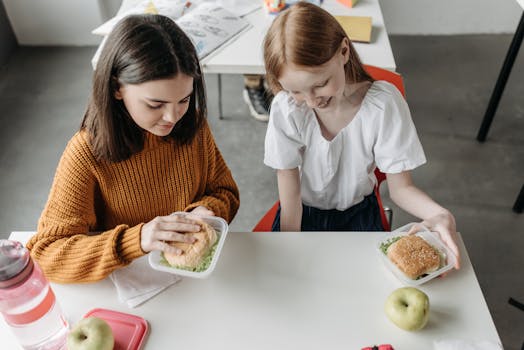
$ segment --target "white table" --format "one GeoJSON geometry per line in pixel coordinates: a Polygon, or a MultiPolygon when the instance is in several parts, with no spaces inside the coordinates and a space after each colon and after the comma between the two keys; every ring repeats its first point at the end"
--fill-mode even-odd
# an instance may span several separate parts
{"type": "MultiPolygon", "coordinates": [[[[227,43],[224,47],[217,49],[201,61],[205,73],[232,74],[265,74],[262,50],[263,40],[274,16],[268,14],[266,8],[262,6],[253,12],[245,16],[252,26],[227,43]]],[[[365,16],[372,16],[372,35],[370,43],[353,43],[363,63],[368,65],[372,65],[391,70],[396,70],[396,66],[380,6],[379,0],[360,0],[355,7],[350,8],[339,3],[335,0],[325,0],[322,7],[334,15],[365,16]]],[[[134,5],[140,0],[124,0],[117,14],[123,13],[134,5]]],[[[102,43],[92,61],[94,67],[96,64],[102,43]]],[[[263,0],[251,0],[258,1],[262,4],[263,0]]]]}
{"type": "MultiPolygon", "coordinates": [[[[206,56],[201,61],[203,73],[214,73],[218,75],[218,107],[219,118],[223,117],[222,102],[222,74],[265,74],[262,47],[264,37],[271,23],[273,16],[268,14],[264,6],[245,16],[252,26],[231,40],[227,44],[206,56]]],[[[396,66],[380,6],[379,0],[360,0],[355,7],[350,8],[339,3],[335,0],[325,0],[322,7],[334,15],[367,16],[372,17],[372,34],[370,43],[353,43],[364,65],[371,65],[395,71],[396,66]]],[[[138,0],[127,0],[122,3],[119,14],[128,9],[138,0]]],[[[92,60],[93,67],[95,67],[103,45],[102,41],[92,60]]],[[[262,2],[263,0],[251,0],[262,2]]]]}
{"type": "MultiPolygon", "coordinates": [[[[402,285],[383,265],[377,254],[375,243],[381,233],[302,232],[298,233],[229,233],[217,267],[210,277],[202,280],[186,278],[135,309],[130,309],[118,302],[115,288],[109,279],[91,284],[53,285],[57,298],[70,321],[75,324],[87,311],[97,307],[117,310],[142,316],[150,322],[151,330],[146,349],[223,349],[231,350],[240,349],[357,349],[374,344],[391,343],[396,349],[407,350],[432,349],[433,339],[454,338],[500,341],[462,240],[458,241],[462,256],[462,268],[443,278],[436,279],[419,287],[429,295],[431,307],[429,323],[422,331],[411,333],[397,328],[384,316],[383,305],[388,294],[402,285]]],[[[16,349],[15,340],[1,323],[0,328],[3,349],[16,349]]],[[[25,241],[30,234],[15,233],[10,236],[25,241]]]]}
{"type": "MultiPolygon", "coordinates": [[[[234,74],[265,74],[262,47],[264,36],[271,23],[273,17],[267,13],[266,8],[262,7],[245,17],[252,24],[251,28],[244,32],[235,40],[225,47],[214,52],[202,60],[203,69],[205,73],[234,74]]],[[[325,0],[322,7],[334,15],[367,16],[372,16],[372,34],[371,43],[353,43],[364,64],[376,66],[394,71],[396,67],[379,2],[378,0],[360,0],[355,7],[350,8],[341,4],[334,0],[325,0]]]]}
{"type": "MultiPolygon", "coordinates": [[[[241,33],[236,39],[202,59],[203,72],[208,73],[216,73],[218,77],[218,107],[219,118],[223,117],[222,100],[222,74],[265,74],[263,55],[263,39],[272,21],[273,16],[268,14],[266,8],[262,7],[245,17],[252,25],[248,30],[241,33]]],[[[322,7],[334,15],[372,16],[372,34],[370,43],[354,43],[355,48],[364,64],[371,65],[395,71],[396,66],[379,2],[378,0],[360,0],[355,7],[350,8],[341,4],[334,0],[325,0],[322,7]]]]}

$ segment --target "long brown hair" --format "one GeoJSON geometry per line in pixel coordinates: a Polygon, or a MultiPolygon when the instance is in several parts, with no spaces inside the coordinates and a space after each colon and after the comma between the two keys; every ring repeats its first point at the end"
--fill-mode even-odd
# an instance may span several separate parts
{"type": "Polygon", "coordinates": [[[193,87],[188,110],[167,137],[182,143],[190,143],[195,136],[197,131],[202,125],[207,112],[204,81],[196,51],[191,41],[181,29],[170,18],[160,15],[147,14],[128,16],[121,20],[107,37],[93,76],[93,86],[87,109],[80,127],[88,132],[91,145],[97,158],[116,162],[124,160],[143,149],[145,133],[132,119],[122,101],[115,98],[115,93],[119,86],[126,84],[138,84],[154,80],[171,78],[181,73],[194,78],[193,87]]]}
{"type": "Polygon", "coordinates": [[[282,88],[278,80],[285,65],[290,64],[299,66],[312,67],[322,65],[331,59],[339,49],[344,37],[349,41],[349,59],[345,66],[346,82],[374,81],[371,77],[367,74],[349,38],[337,20],[329,13],[316,5],[301,1],[279,14],[270,27],[264,39],[264,57],[267,81],[273,93],[280,92],[282,88]]]}

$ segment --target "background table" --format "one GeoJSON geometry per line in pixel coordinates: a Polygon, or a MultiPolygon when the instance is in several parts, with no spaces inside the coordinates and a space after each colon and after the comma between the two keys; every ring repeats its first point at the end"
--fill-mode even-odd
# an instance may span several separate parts
{"type": "MultiPolygon", "coordinates": [[[[265,74],[262,50],[262,45],[265,34],[275,16],[267,13],[262,0],[253,0],[262,3],[259,8],[244,17],[252,26],[243,31],[224,45],[203,58],[201,62],[205,73],[230,74],[265,74]]],[[[372,34],[370,43],[353,43],[364,64],[372,65],[391,70],[395,70],[396,66],[379,2],[378,0],[360,0],[356,6],[352,8],[343,5],[334,0],[325,0],[321,7],[335,15],[368,16],[372,17],[372,34]]],[[[132,7],[140,0],[124,0],[118,12],[119,15],[132,7]]],[[[92,66],[96,66],[103,44],[101,42],[92,60],[92,66]]]]}
{"type": "MultiPolygon", "coordinates": [[[[262,45],[264,37],[274,17],[268,14],[266,8],[262,7],[245,17],[253,26],[247,30],[241,33],[237,38],[227,45],[217,50],[202,60],[203,69],[207,73],[232,74],[265,74],[262,45]]],[[[376,66],[394,71],[396,66],[380,6],[378,0],[360,0],[355,7],[350,8],[341,4],[334,0],[325,0],[321,7],[334,15],[367,16],[372,17],[372,34],[370,43],[353,43],[364,64],[376,66]]]]}
{"type": "MultiPolygon", "coordinates": [[[[216,50],[201,60],[202,68],[205,73],[217,73],[218,114],[221,119],[223,115],[222,102],[222,74],[265,74],[262,45],[264,37],[274,17],[270,15],[262,4],[262,0],[256,0],[261,2],[261,7],[244,17],[250,22],[251,27],[243,31],[216,50]]],[[[334,15],[367,16],[372,17],[372,34],[370,43],[354,43],[355,48],[364,64],[396,71],[396,66],[379,2],[378,0],[360,0],[355,7],[350,8],[339,3],[335,0],[325,0],[322,7],[334,15]]],[[[139,0],[124,0],[118,13],[122,13],[133,6],[139,0]]],[[[92,60],[92,66],[96,66],[103,45],[103,41],[99,46],[92,60]]]]}
{"type": "MultiPolygon", "coordinates": [[[[263,39],[274,17],[268,14],[266,8],[262,7],[245,17],[252,25],[248,30],[244,31],[226,45],[213,52],[201,61],[205,73],[218,73],[217,85],[219,118],[223,117],[222,100],[222,74],[265,74],[263,55],[263,39]]],[[[379,2],[378,0],[360,0],[355,7],[350,8],[341,4],[334,0],[325,0],[322,7],[334,15],[368,16],[372,17],[372,34],[370,43],[354,43],[355,48],[364,64],[396,71],[396,66],[379,2]]]]}
{"type": "MultiPolygon", "coordinates": [[[[500,341],[461,238],[458,243],[462,254],[462,269],[452,272],[446,277],[433,280],[419,287],[429,295],[431,307],[429,323],[422,331],[410,333],[399,329],[386,318],[383,311],[384,301],[391,292],[402,285],[383,265],[377,254],[376,243],[382,233],[351,232],[303,232],[298,233],[229,233],[216,269],[210,277],[202,280],[186,278],[135,309],[130,309],[118,302],[115,288],[109,279],[90,284],[53,285],[57,298],[70,321],[75,324],[87,311],[98,307],[117,310],[142,316],[150,322],[151,330],[146,349],[224,349],[356,349],[375,344],[390,343],[397,349],[407,350],[432,349],[433,339],[454,338],[500,341]]],[[[2,322],[0,328],[3,349],[16,348],[14,340],[2,322]]],[[[11,237],[26,241],[28,234],[14,233],[11,237]]]]}

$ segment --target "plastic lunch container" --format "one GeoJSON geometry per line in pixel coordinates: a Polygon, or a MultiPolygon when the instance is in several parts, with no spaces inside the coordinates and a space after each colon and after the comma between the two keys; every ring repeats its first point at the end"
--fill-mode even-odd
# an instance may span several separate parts
{"type": "Polygon", "coordinates": [[[456,257],[443,241],[441,241],[437,234],[426,229],[418,232],[415,235],[419,236],[428,242],[432,246],[437,249],[445,262],[445,264],[435,271],[415,280],[414,280],[407,276],[384,254],[380,248],[382,243],[387,243],[390,239],[401,236],[406,236],[409,229],[416,223],[410,223],[384,235],[380,238],[376,245],[377,252],[387,268],[402,282],[411,286],[417,286],[427,282],[447,271],[453,268],[456,262],[456,257]]]}
{"type": "Polygon", "coordinates": [[[92,316],[100,318],[104,320],[108,323],[112,330],[115,342],[114,346],[114,350],[138,350],[142,349],[146,341],[149,331],[149,325],[146,320],[139,316],[107,309],[97,308],[90,311],[83,316],[86,318],[92,316]]]}
{"type": "MultiPolygon", "coordinates": [[[[182,276],[196,278],[206,278],[211,274],[215,267],[219,258],[223,246],[228,232],[228,225],[226,221],[220,217],[202,216],[200,219],[212,226],[216,231],[218,235],[218,240],[216,248],[210,264],[206,270],[198,272],[181,269],[173,267],[167,265],[160,251],[153,251],[149,253],[148,259],[151,267],[156,270],[170,273],[182,276]]],[[[183,212],[177,212],[173,214],[186,215],[189,213],[183,212]]]]}

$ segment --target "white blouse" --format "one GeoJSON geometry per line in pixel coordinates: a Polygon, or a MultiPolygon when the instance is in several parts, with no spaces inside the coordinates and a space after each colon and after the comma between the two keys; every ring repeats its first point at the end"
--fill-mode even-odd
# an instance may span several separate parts
{"type": "Polygon", "coordinates": [[[377,166],[383,173],[398,173],[415,168],[425,163],[426,159],[406,102],[396,87],[385,81],[375,81],[368,90],[357,113],[351,122],[345,127],[330,141],[324,138],[314,111],[304,103],[298,104],[286,91],[281,91],[274,97],[270,111],[270,117],[266,134],[264,162],[267,166],[277,169],[288,169],[299,168],[301,183],[301,193],[303,204],[321,209],[333,209],[344,210],[358,203],[373,191],[376,180],[374,170],[377,166]]]}

